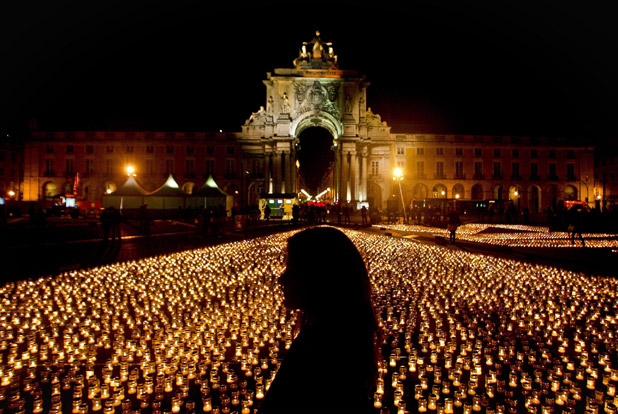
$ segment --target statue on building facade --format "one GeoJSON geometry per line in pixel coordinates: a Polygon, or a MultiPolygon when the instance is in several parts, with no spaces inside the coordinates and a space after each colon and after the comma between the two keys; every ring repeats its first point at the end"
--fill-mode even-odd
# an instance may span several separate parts
{"type": "Polygon", "coordinates": [[[255,124],[259,124],[264,122],[266,118],[266,112],[263,106],[260,106],[260,108],[257,112],[253,112],[248,120],[245,121],[245,125],[255,124]]]}
{"type": "Polygon", "coordinates": [[[377,126],[386,126],[387,124],[388,123],[382,121],[380,115],[378,114],[374,114],[372,111],[371,107],[368,107],[365,113],[365,117],[367,124],[377,126]]]}
{"type": "Polygon", "coordinates": [[[293,62],[294,66],[299,69],[303,68],[338,69],[337,62],[337,57],[332,46],[332,42],[326,42],[322,41],[319,30],[310,42],[303,42],[299,55],[293,62]],[[308,52],[307,47],[310,46],[312,50],[311,54],[308,52]]]}
{"type": "Polygon", "coordinates": [[[272,96],[269,96],[268,100],[267,101],[266,111],[268,115],[272,115],[273,113],[273,108],[274,100],[272,96]]]}
{"type": "Polygon", "coordinates": [[[352,114],[353,110],[351,99],[352,98],[348,95],[346,95],[344,108],[344,112],[347,116],[348,115],[352,114]]]}
{"type": "Polygon", "coordinates": [[[287,95],[288,94],[284,92],[282,97],[281,112],[283,114],[289,114],[290,110],[290,104],[289,99],[287,95]]]}

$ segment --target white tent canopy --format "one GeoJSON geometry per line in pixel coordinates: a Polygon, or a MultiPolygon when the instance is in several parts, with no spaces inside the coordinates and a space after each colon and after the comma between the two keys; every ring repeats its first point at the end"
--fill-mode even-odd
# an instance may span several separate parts
{"type": "Polygon", "coordinates": [[[185,199],[188,195],[182,190],[171,174],[170,174],[165,183],[156,190],[149,194],[146,199],[146,203],[148,204],[148,208],[157,209],[175,209],[185,206],[185,199]]]}
{"type": "Polygon", "coordinates": [[[219,188],[211,174],[201,188],[193,192],[187,200],[187,206],[190,206],[194,208],[206,208],[224,206],[227,212],[231,211],[233,204],[233,197],[229,195],[219,188]]]}
{"type": "Polygon", "coordinates": [[[145,197],[147,196],[148,192],[137,183],[136,178],[131,175],[122,186],[112,193],[108,195],[104,195],[102,198],[102,203],[103,207],[108,207],[112,206],[119,209],[134,208],[138,208],[144,204],[145,197]]]}

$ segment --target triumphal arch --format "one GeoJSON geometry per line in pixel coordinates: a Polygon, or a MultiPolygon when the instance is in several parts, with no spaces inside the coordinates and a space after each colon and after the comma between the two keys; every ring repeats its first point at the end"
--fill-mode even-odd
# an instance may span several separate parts
{"type": "Polygon", "coordinates": [[[360,203],[368,200],[369,155],[381,149],[390,156],[390,127],[367,106],[366,91],[369,84],[364,75],[352,70],[340,70],[332,44],[321,39],[318,31],[315,37],[309,42],[303,43],[291,68],[277,68],[271,73],[267,73],[265,103],[245,121],[240,137],[243,153],[243,172],[247,177],[245,188],[250,193],[259,189],[266,193],[295,193],[301,189],[297,187],[297,153],[300,134],[309,127],[319,127],[328,131],[333,137],[332,148],[334,152],[333,185],[330,196],[333,201],[360,203]]]}

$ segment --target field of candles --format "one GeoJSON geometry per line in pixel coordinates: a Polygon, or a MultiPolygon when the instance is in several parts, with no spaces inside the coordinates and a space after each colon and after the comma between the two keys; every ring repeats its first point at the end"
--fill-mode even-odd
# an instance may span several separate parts
{"type": "MultiPolygon", "coordinates": [[[[0,413],[255,413],[297,332],[299,315],[282,307],[282,292],[276,281],[283,269],[286,241],[291,232],[166,255],[4,285],[0,289],[0,413]]],[[[432,413],[616,413],[618,377],[617,280],[555,268],[426,245],[410,240],[346,230],[365,260],[372,284],[374,307],[379,322],[382,359],[373,398],[377,413],[427,412],[432,413]]],[[[338,375],[345,379],[346,354],[344,338],[331,338],[333,351],[342,355],[341,367],[324,367],[324,376],[338,375]]],[[[316,394],[338,390],[322,390],[316,383],[316,394]]],[[[323,266],[317,259],[316,272],[323,266]]]]}
{"type": "MultiPolygon", "coordinates": [[[[467,224],[458,227],[456,234],[457,239],[466,241],[498,246],[536,248],[581,247],[582,243],[578,234],[573,243],[568,232],[562,231],[551,231],[545,226],[496,224],[467,224]]],[[[599,233],[582,233],[586,248],[618,248],[618,238],[617,234],[599,233]]],[[[447,229],[420,225],[396,224],[398,225],[380,225],[376,227],[399,231],[424,234],[449,238],[449,233],[447,229]]]]}

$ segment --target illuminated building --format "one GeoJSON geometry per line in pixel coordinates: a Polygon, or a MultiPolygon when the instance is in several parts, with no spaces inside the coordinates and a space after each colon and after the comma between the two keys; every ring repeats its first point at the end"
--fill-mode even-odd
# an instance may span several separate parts
{"type": "Polygon", "coordinates": [[[590,202],[594,201],[596,205],[601,205],[612,208],[618,200],[618,183],[616,179],[618,176],[618,151],[617,149],[618,143],[614,140],[599,146],[595,152],[595,171],[594,182],[591,177],[587,177],[587,182],[590,192],[590,202]]]}
{"type": "Polygon", "coordinates": [[[24,200],[41,200],[50,199],[59,194],[73,192],[75,174],[79,173],[80,193],[86,201],[100,201],[103,194],[109,190],[113,191],[127,180],[127,165],[135,168],[134,174],[146,190],[154,191],[172,174],[184,191],[190,193],[196,188],[200,188],[212,173],[219,186],[231,195],[238,197],[242,179],[240,172],[240,152],[236,134],[222,133],[188,132],[99,131],[54,132],[32,131],[25,147],[24,200]]]}
{"type": "Polygon", "coordinates": [[[33,132],[26,146],[24,186],[24,200],[38,200],[63,192],[73,185],[73,176],[79,172],[82,184],[81,193],[87,200],[98,201],[104,192],[121,184],[127,162],[135,164],[137,177],[147,190],[157,188],[171,172],[185,190],[201,185],[210,170],[215,170],[218,183],[226,192],[237,195],[237,201],[255,203],[260,193],[297,193],[297,159],[300,137],[307,130],[318,128],[333,136],[331,149],[334,153],[333,182],[324,186],[333,189],[326,198],[351,203],[358,208],[362,202],[384,209],[388,199],[401,194],[405,204],[427,198],[449,198],[461,200],[512,200],[519,209],[527,208],[534,214],[563,200],[591,199],[601,193],[594,182],[594,146],[589,143],[576,143],[555,138],[408,133],[395,133],[367,103],[368,79],[357,71],[340,69],[332,44],[321,39],[318,32],[312,41],[303,43],[291,68],[278,68],[267,74],[264,104],[246,120],[240,132],[221,134],[198,132],[33,132]],[[393,184],[392,173],[397,168],[402,169],[401,191],[393,184]],[[207,152],[214,146],[216,152],[207,152]]]}

